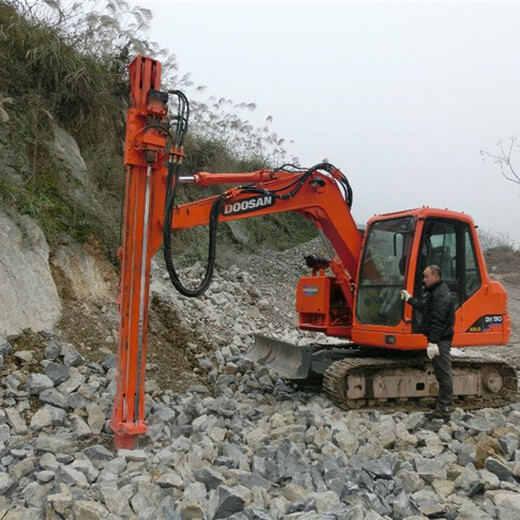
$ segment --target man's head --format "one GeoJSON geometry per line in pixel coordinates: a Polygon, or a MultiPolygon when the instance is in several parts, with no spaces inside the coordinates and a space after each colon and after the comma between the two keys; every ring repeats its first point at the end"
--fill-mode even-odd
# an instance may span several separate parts
{"type": "Polygon", "coordinates": [[[423,273],[423,277],[424,285],[428,288],[435,284],[441,280],[441,272],[440,268],[436,265],[430,265],[424,269],[423,273]]]}

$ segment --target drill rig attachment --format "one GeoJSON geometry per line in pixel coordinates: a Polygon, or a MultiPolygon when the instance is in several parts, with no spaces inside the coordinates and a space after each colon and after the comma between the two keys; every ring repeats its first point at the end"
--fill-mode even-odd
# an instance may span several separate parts
{"type": "Polygon", "coordinates": [[[130,64],[131,92],[131,105],[128,111],[124,158],[126,174],[122,246],[119,253],[121,260],[120,294],[117,301],[120,308],[120,318],[117,361],[116,393],[110,426],[115,435],[116,448],[133,448],[136,436],[145,433],[146,427],[144,420],[144,392],[146,357],[150,268],[150,261],[161,240],[161,221],[164,202],[164,182],[160,175],[165,157],[166,135],[168,128],[166,120],[168,95],[160,92],[161,64],[155,60],[139,56],[130,64]]]}

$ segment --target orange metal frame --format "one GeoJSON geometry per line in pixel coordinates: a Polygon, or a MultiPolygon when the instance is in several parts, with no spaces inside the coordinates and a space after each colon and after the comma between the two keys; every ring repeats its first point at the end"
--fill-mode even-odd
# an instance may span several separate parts
{"type": "MultiPolygon", "coordinates": [[[[120,310],[116,392],[110,425],[115,435],[115,443],[117,448],[133,448],[136,436],[146,431],[144,416],[144,393],[147,339],[150,261],[162,242],[167,170],[164,166],[165,159],[166,133],[157,127],[166,124],[167,105],[157,94],[160,88],[161,65],[158,61],[139,56],[130,64],[131,94],[131,106],[128,112],[125,146],[126,186],[121,256],[121,276],[119,302],[120,310]]],[[[362,239],[336,180],[342,174],[337,170],[327,174],[316,172],[311,175],[294,197],[276,201],[271,207],[255,209],[244,214],[220,214],[219,222],[289,211],[296,212],[313,221],[327,236],[338,256],[331,261],[331,267],[349,305],[353,305],[353,281],[356,277],[362,239]],[[333,222],[341,222],[342,226],[335,226],[333,222]]],[[[200,186],[219,184],[249,184],[282,194],[291,192],[288,185],[306,172],[264,171],[215,174],[200,172],[193,176],[193,182],[200,186]]],[[[172,231],[208,224],[212,204],[216,197],[210,197],[175,207],[172,231]]],[[[238,187],[225,191],[226,199],[236,204],[250,199],[252,194],[242,192],[238,187]]]]}
{"type": "Polygon", "coordinates": [[[116,448],[133,448],[135,436],[146,432],[144,418],[144,394],[147,336],[150,260],[155,251],[153,247],[161,235],[161,227],[158,223],[162,216],[158,209],[164,206],[165,191],[163,177],[164,150],[166,143],[165,133],[156,127],[166,122],[167,106],[152,94],[160,91],[161,64],[155,60],[139,56],[130,64],[131,102],[127,120],[124,161],[126,166],[126,186],[123,223],[123,240],[121,252],[121,276],[118,303],[120,307],[120,321],[117,360],[118,371],[113,412],[110,425],[115,435],[116,448]]]}

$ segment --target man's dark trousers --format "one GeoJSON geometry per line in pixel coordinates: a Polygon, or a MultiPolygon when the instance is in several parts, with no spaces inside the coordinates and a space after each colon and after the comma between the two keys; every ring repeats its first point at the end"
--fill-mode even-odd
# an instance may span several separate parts
{"type": "Polygon", "coordinates": [[[451,340],[442,340],[438,342],[439,351],[439,355],[433,358],[432,362],[436,378],[439,385],[439,390],[437,398],[437,409],[446,410],[450,408],[452,404],[453,396],[452,368],[451,365],[451,340]]]}

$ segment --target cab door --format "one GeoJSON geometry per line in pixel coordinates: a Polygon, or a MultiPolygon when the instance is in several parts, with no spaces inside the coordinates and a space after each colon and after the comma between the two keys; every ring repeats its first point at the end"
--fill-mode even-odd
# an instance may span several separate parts
{"type": "MultiPolygon", "coordinates": [[[[422,274],[425,268],[430,265],[436,265],[441,269],[442,279],[450,288],[456,311],[456,323],[464,323],[464,303],[474,294],[478,291],[482,284],[475,246],[470,227],[467,222],[438,218],[427,218],[424,224],[419,249],[419,256],[416,270],[413,295],[417,297],[424,295],[424,288],[422,284],[422,274]]],[[[414,310],[412,321],[412,332],[419,332],[422,316],[420,312],[414,310]]]]}

